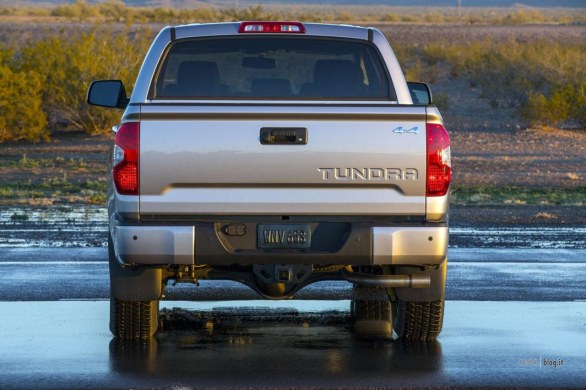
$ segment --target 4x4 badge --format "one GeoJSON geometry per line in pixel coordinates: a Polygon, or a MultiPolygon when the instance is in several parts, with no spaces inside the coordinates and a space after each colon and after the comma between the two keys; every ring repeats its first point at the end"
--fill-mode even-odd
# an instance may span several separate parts
{"type": "Polygon", "coordinates": [[[401,126],[394,129],[393,130],[394,133],[401,134],[417,134],[419,133],[419,129],[416,125],[416,127],[408,128],[404,128],[401,126]]]}

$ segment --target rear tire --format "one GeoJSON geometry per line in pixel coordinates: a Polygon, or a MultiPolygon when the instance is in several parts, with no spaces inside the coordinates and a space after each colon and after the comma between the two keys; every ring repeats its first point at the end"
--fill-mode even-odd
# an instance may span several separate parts
{"type": "Polygon", "coordinates": [[[375,339],[391,339],[392,335],[392,310],[390,302],[384,289],[360,286],[354,285],[354,294],[355,298],[351,302],[351,313],[353,320],[353,331],[356,336],[360,338],[375,339]]]}
{"type": "Polygon", "coordinates": [[[130,340],[148,340],[154,336],[158,328],[159,301],[124,301],[111,297],[110,304],[110,329],[113,335],[121,339],[130,340]]]}
{"type": "MultiPolygon", "coordinates": [[[[119,285],[125,282],[124,286],[128,286],[132,283],[142,288],[146,279],[136,278],[125,274],[126,271],[122,270],[115,257],[113,242],[109,234],[108,246],[111,290],[110,307],[110,331],[116,337],[126,340],[139,340],[144,341],[153,337],[158,329],[159,307],[159,300],[123,300],[115,298],[114,293],[115,289],[114,280],[117,276],[120,280],[116,281],[119,285]]],[[[153,280],[148,278],[147,281],[153,280]]]]}
{"type": "Polygon", "coordinates": [[[445,300],[430,302],[406,302],[400,300],[393,304],[395,317],[394,326],[394,330],[400,338],[410,341],[431,341],[436,339],[441,332],[443,324],[444,306],[445,300]]]}

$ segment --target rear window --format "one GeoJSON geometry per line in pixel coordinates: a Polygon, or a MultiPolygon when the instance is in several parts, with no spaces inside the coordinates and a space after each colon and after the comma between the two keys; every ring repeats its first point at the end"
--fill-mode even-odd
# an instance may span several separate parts
{"type": "Polygon", "coordinates": [[[153,87],[152,97],[162,99],[258,99],[271,98],[320,100],[325,99],[358,100],[396,100],[379,54],[372,45],[364,41],[299,37],[231,37],[183,40],[172,45],[159,68],[153,87]]]}

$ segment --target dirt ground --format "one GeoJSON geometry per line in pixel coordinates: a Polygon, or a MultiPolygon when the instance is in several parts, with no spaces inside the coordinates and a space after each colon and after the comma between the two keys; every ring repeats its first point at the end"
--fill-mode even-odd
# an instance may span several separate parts
{"type": "Polygon", "coordinates": [[[513,109],[502,108],[496,109],[491,107],[487,99],[481,99],[479,89],[470,87],[466,80],[453,80],[436,85],[436,91],[444,93],[448,99],[448,109],[442,112],[446,128],[450,131],[455,186],[478,186],[483,185],[506,186],[521,186],[545,188],[556,187],[582,187],[586,185],[586,129],[572,130],[529,128],[513,109]]]}

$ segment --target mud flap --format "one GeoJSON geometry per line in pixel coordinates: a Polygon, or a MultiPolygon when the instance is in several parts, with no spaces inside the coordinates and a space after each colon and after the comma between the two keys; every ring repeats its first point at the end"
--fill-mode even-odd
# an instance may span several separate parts
{"type": "Polygon", "coordinates": [[[121,267],[116,259],[111,238],[109,238],[108,248],[109,258],[110,281],[111,295],[112,297],[122,301],[148,301],[159,300],[162,295],[162,270],[151,268],[128,269],[121,267]]]}
{"type": "Polygon", "coordinates": [[[437,269],[429,271],[430,270],[423,271],[415,267],[401,266],[396,266],[393,273],[398,274],[411,274],[426,273],[430,274],[431,284],[430,288],[396,288],[395,291],[396,297],[400,300],[407,302],[432,302],[444,300],[445,292],[447,269],[448,259],[446,258],[437,269]]]}

